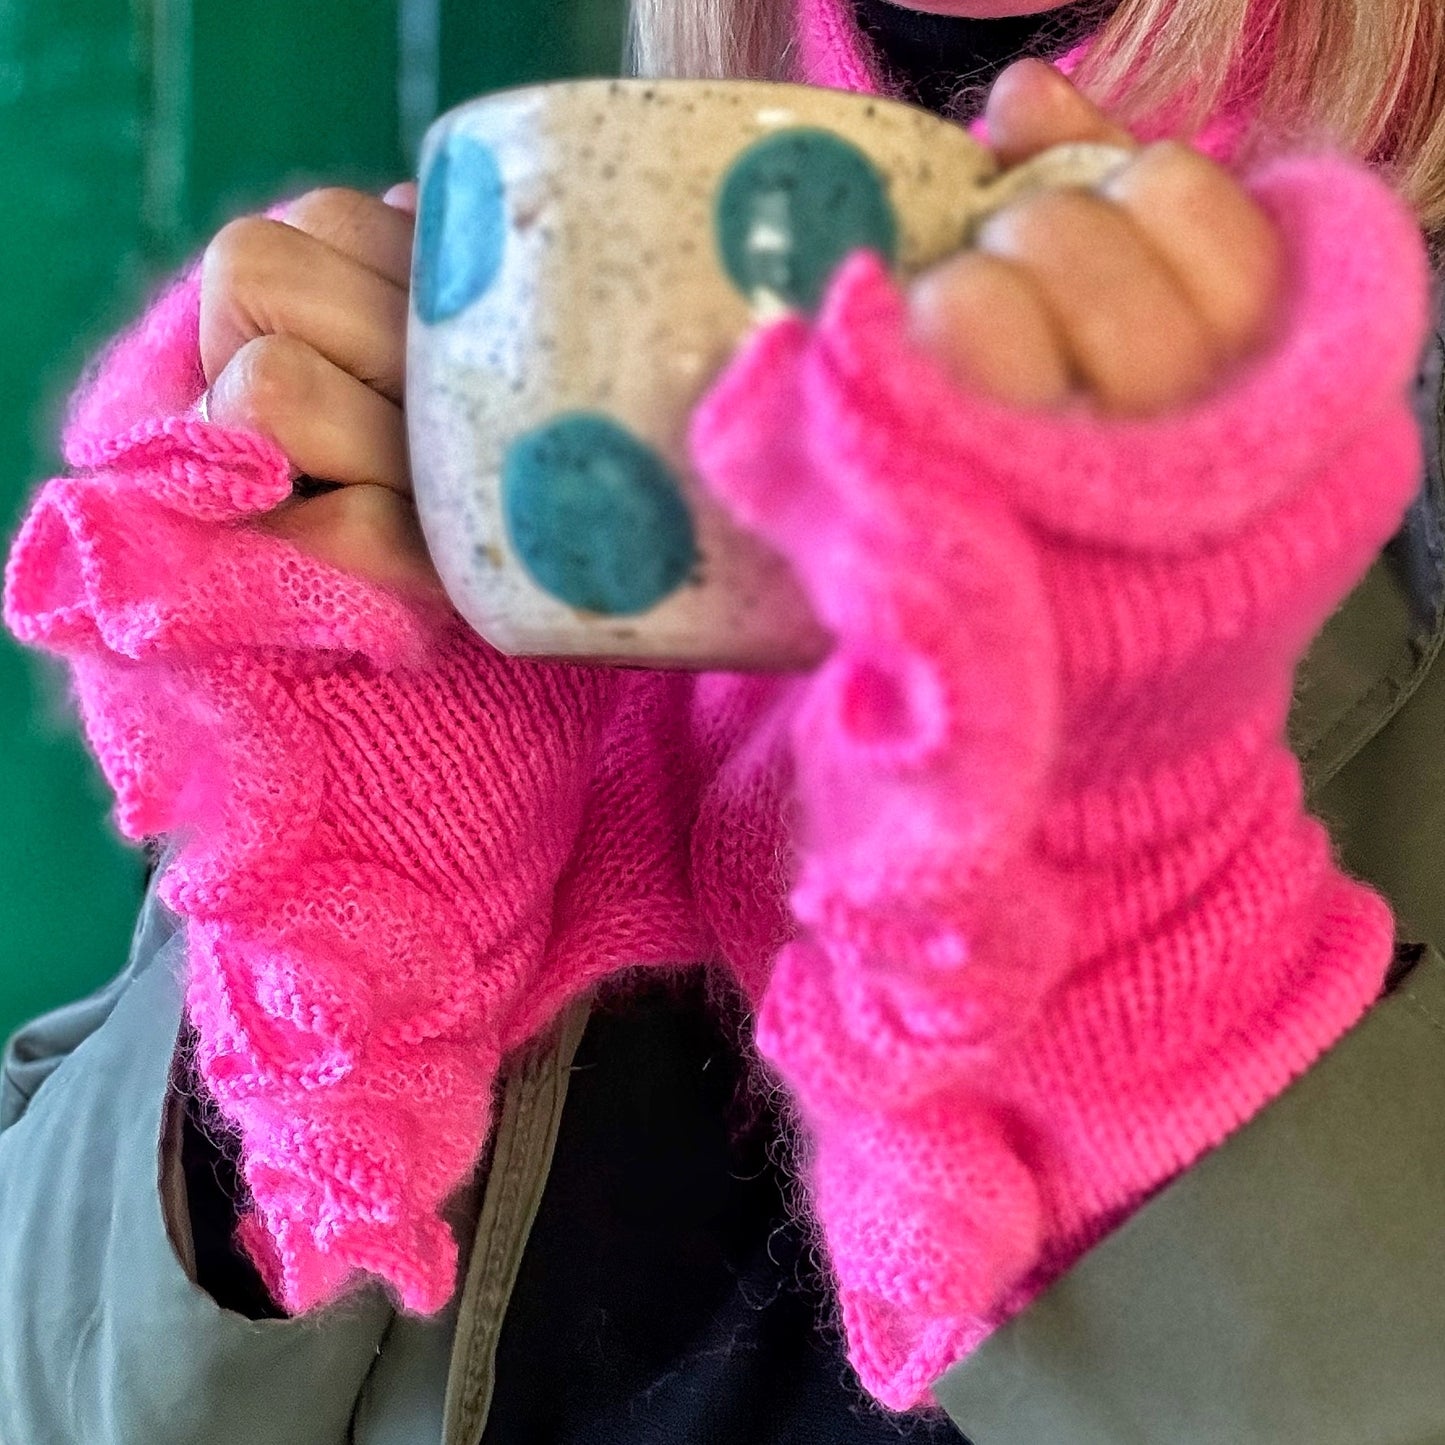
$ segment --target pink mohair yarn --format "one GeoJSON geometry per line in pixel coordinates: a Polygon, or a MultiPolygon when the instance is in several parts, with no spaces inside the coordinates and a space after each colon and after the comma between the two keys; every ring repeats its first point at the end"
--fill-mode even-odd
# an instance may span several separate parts
{"type": "Polygon", "coordinates": [[[504,659],[443,613],[321,566],[247,521],[289,493],[287,461],[265,439],[199,422],[196,278],[187,278],[105,358],[76,403],[66,446],[75,473],[43,487],[8,562],[5,619],[20,638],[63,656],[126,836],[169,835],[176,847],[163,892],[189,926],[188,1002],[203,1083],[240,1134],[252,1205],[243,1236],[282,1301],[302,1311],[376,1275],[412,1310],[437,1310],[454,1287],[455,1249],[440,1208],[482,1153],[497,1061],[596,980],[625,967],[708,961],[725,966],[758,1008],[758,1042],[798,1103],[809,1192],[833,1267],[852,1358],[867,1389],[894,1409],[924,1403],[938,1374],[1157,1187],[1259,1109],[1359,1017],[1378,989],[1392,941],[1386,906],[1337,870],[1281,738],[1292,670],[1308,639],[1395,528],[1418,477],[1419,446],[1406,398],[1426,315],[1424,252],[1412,220],[1381,184],[1350,163],[1319,156],[1277,163],[1249,180],[1286,240],[1292,285],[1271,346],[1198,406],[1150,421],[1101,420],[1085,407],[1030,415],[960,391],[908,345],[900,295],[870,256],[846,265],[815,322],[785,318],[749,343],[696,415],[695,455],[718,496],[791,559],[838,645],[816,674],[795,679],[621,673],[504,659]]]}
{"type": "Polygon", "coordinates": [[[847,0],[797,0],[795,28],[797,41],[799,79],[826,88],[879,93],[883,88],[877,64],[859,32],[847,0]]]}
{"type": "Polygon", "coordinates": [[[117,795],[116,822],[129,838],[166,834],[178,844],[161,896],[189,923],[188,1013],[196,1029],[199,1077],[242,1140],[244,1174],[254,1205],[242,1234],[279,1301],[299,1311],[336,1296],[360,1272],[387,1280],[406,1309],[435,1312],[453,1293],[456,1245],[439,1211],[477,1163],[499,1060],[591,979],[628,965],[695,960],[704,950],[686,901],[686,776],[673,722],[687,679],[515,661],[498,655],[449,613],[410,602],[317,563],[245,522],[291,493],[290,466],[270,441],[166,412],[196,402],[198,282],[193,274],[170,292],[103,364],[74,407],[66,451],[82,473],[45,486],[13,547],[6,613],[18,636],[70,658],[88,736],[117,795]]]}
{"type": "Polygon", "coordinates": [[[797,936],[780,950],[759,1010],[758,1045],[789,1085],[807,1127],[811,1196],[835,1268],[853,1362],[873,1395],[900,1409],[1151,1192],[1252,1115],[1357,1020],[1377,994],[1392,951],[1392,919],[1382,899],[1337,871],[1325,830],[1304,812],[1299,770],[1283,739],[1294,665],[1320,624],[1394,531],[1418,483],[1421,451],[1407,396],[1425,320],[1426,272],[1417,228],[1379,182],[1334,159],[1277,161],[1249,183],[1289,244],[1291,285],[1275,343],[1205,403],[1155,420],[1102,420],[1086,406],[1032,415],[963,392],[907,343],[903,301],[873,257],[856,257],[839,275],[817,324],[784,320],[754,340],[695,418],[695,454],[720,498],[788,557],[838,643],[791,712],[797,936]]]}

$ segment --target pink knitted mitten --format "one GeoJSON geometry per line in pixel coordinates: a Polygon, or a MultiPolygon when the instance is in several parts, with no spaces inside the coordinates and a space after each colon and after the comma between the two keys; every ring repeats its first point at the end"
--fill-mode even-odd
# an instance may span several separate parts
{"type": "MultiPolygon", "coordinates": [[[[1158,420],[1106,420],[1084,407],[1033,415],[960,391],[906,341],[903,303],[873,258],[856,257],[839,276],[816,324],[784,319],[754,339],[696,418],[695,451],[718,494],[791,559],[838,644],[829,661],[788,701],[800,861],[790,899],[798,936],[781,951],[761,1004],[759,1042],[797,1096],[810,1141],[809,1182],[835,1271],[853,1360],[870,1392],[897,1409],[923,1402],[940,1374],[1151,1192],[1257,1111],[1357,1020],[1379,991],[1393,932],[1386,904],[1335,868],[1326,832],[1303,811],[1299,771],[1282,738],[1294,666],[1312,635],[1392,533],[1419,479],[1419,442],[1406,397],[1425,323],[1425,264],[1415,223],[1379,182],[1347,162],[1311,157],[1273,164],[1250,183],[1285,238],[1292,286],[1269,351],[1202,403],[1158,420]]],[[[731,954],[752,957],[765,907],[744,928],[710,905],[711,921],[731,954]]],[[[709,679],[715,706],[732,684],[709,679]]],[[[702,817],[727,813],[710,795],[702,817]]]]}
{"type": "Polygon", "coordinates": [[[253,1201],[242,1235],[279,1300],[295,1311],[332,1298],[361,1273],[387,1280],[408,1310],[436,1311],[452,1293],[457,1251],[439,1210],[474,1165],[489,1125],[490,1094],[500,1058],[591,979],[622,965],[696,958],[679,840],[688,807],[670,739],[678,679],[512,661],[492,651],[450,614],[428,610],[314,561],[246,522],[291,493],[288,462],[266,439],[205,424],[186,413],[200,393],[195,276],[176,287],[112,353],[75,407],[67,457],[83,474],[49,482],[25,524],[9,563],[5,618],[19,637],[67,657],[91,743],[117,795],[117,823],[128,837],[169,834],[179,846],[161,894],[189,923],[188,1011],[198,1033],[198,1073],[243,1142],[243,1173],[253,1201]]]}

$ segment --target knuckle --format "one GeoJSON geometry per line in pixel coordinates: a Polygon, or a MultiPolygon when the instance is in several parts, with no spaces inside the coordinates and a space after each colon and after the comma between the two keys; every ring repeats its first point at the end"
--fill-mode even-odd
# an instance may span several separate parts
{"type": "Polygon", "coordinates": [[[1032,295],[1031,290],[1016,264],[1000,256],[977,250],[967,250],[923,274],[915,284],[913,294],[914,308],[932,310],[955,316],[981,310],[990,311],[996,306],[1014,304],[1022,294],[1032,295]]]}
{"type": "Polygon", "coordinates": [[[269,334],[252,339],[240,348],[230,364],[227,390],[229,403],[247,422],[274,427],[277,423],[304,412],[314,388],[314,375],[309,348],[295,338],[282,334],[269,334]]]}
{"type": "Polygon", "coordinates": [[[1225,174],[1218,164],[1200,150],[1180,139],[1171,137],[1151,142],[1141,147],[1135,163],[1143,166],[1176,168],[1183,173],[1199,176],[1219,176],[1225,174]]]}
{"type": "Polygon", "coordinates": [[[318,237],[341,234],[356,228],[367,205],[368,197],[355,189],[337,186],[314,188],[287,207],[286,220],[293,227],[318,237]]]}
{"type": "Polygon", "coordinates": [[[228,222],[207,245],[202,257],[202,290],[214,297],[231,297],[244,292],[263,275],[277,248],[279,228],[275,222],[260,216],[244,216],[228,222]]]}
{"type": "Polygon", "coordinates": [[[1235,183],[1226,171],[1213,160],[1182,141],[1170,139],[1152,143],[1143,149],[1134,164],[1138,186],[1167,194],[1172,202],[1193,209],[1206,207],[1223,192],[1235,190],[1235,183]]]}
{"type": "Polygon", "coordinates": [[[981,303],[1012,307],[1023,301],[1033,303],[1037,294],[1019,265],[1005,258],[986,254],[978,254],[966,279],[981,303]]]}
{"type": "Polygon", "coordinates": [[[1070,239],[1093,236],[1117,224],[1113,206],[1106,200],[1085,190],[1071,187],[1040,190],[1011,203],[985,224],[983,235],[989,248],[1006,252],[1031,251],[1044,247],[1053,248],[1062,237],[1070,239]]]}
{"type": "Polygon", "coordinates": [[[1196,279],[1195,290],[1221,343],[1231,351],[1250,345],[1273,311],[1280,267],[1280,242],[1272,222],[1238,181],[1221,165],[1180,142],[1159,142],[1141,162],[1144,169],[1135,203],[1158,213],[1161,224],[1177,235],[1190,235],[1189,248],[1208,258],[1196,279]]]}

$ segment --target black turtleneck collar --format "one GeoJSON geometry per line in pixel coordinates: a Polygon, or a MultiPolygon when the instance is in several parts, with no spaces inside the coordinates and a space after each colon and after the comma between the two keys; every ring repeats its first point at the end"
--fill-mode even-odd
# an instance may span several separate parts
{"type": "Polygon", "coordinates": [[[939,113],[952,113],[960,107],[966,109],[1007,65],[1026,56],[1055,57],[1071,48],[1091,32],[1116,8],[1117,0],[1081,0],[1041,14],[978,20],[910,11],[892,0],[852,0],[859,26],[881,60],[884,71],[912,99],[939,113]]]}

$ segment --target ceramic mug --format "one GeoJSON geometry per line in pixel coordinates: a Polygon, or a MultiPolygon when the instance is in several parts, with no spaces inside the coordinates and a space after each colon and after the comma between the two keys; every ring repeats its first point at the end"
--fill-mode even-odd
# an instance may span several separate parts
{"type": "Polygon", "coordinates": [[[407,364],[407,419],[416,502],[427,543],[447,591],[464,618],[506,653],[658,666],[734,669],[807,668],[828,645],[783,559],[733,522],[694,479],[685,447],[688,419],[697,401],[760,319],[815,307],[838,263],[861,246],[874,249],[904,278],[966,245],[979,219],[1022,190],[1046,184],[1095,184],[1121,164],[1122,153],[1106,146],[1068,146],[1001,175],[990,153],[961,128],[907,104],[842,92],[767,82],[600,80],[499,92],[456,108],[432,125],[423,147],[407,364]]]}

